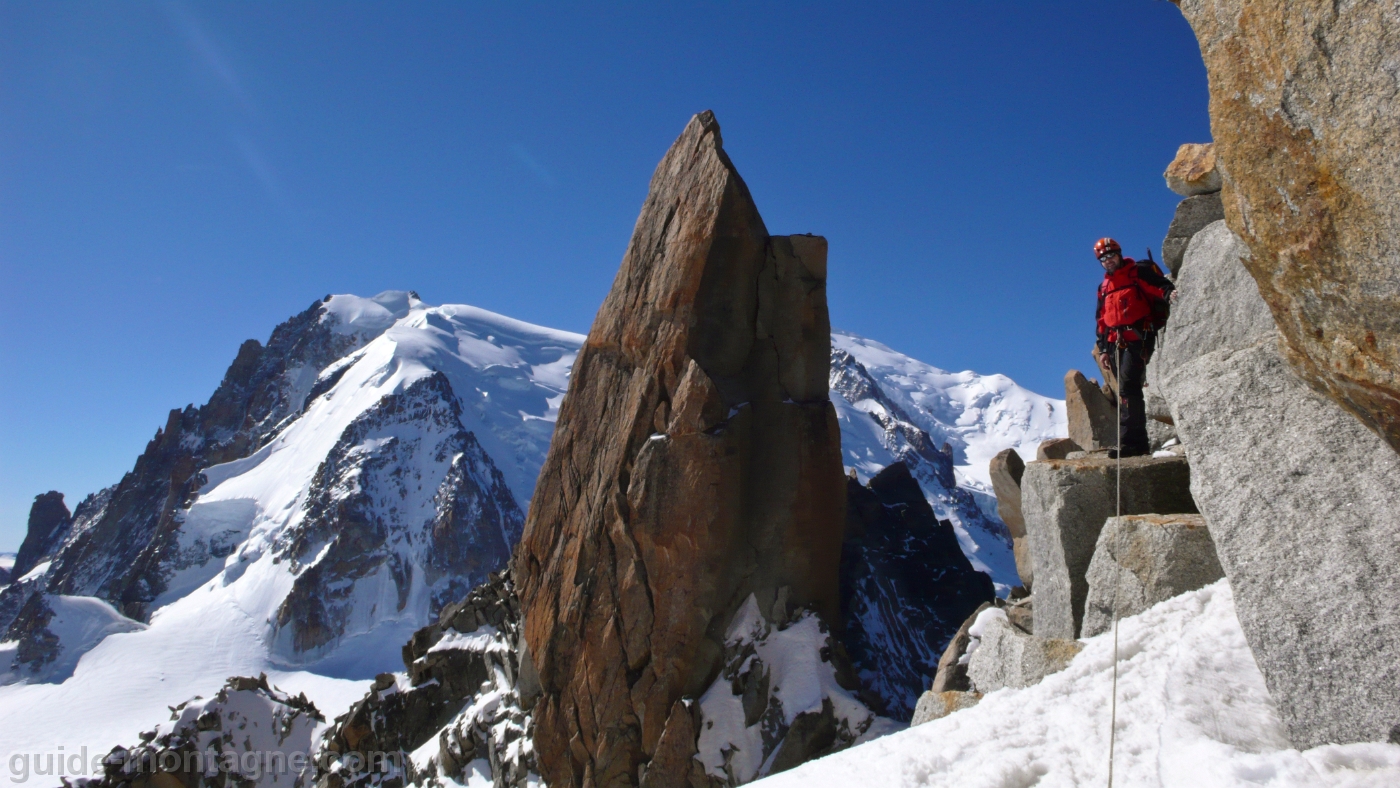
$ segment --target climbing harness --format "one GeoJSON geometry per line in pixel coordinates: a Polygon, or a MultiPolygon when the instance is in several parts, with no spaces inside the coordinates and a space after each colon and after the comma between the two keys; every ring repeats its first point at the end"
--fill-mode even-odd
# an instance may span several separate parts
{"type": "MultiPolygon", "coordinates": [[[[1115,531],[1114,540],[1115,585],[1112,609],[1113,650],[1112,685],[1108,774],[1107,782],[1108,788],[1112,788],[1113,782],[1114,751],[1116,740],[1116,710],[1119,644],[1118,638],[1119,622],[1119,593],[1121,586],[1119,558],[1121,554],[1120,544],[1122,532],[1121,521],[1121,469],[1123,446],[1122,413],[1123,395],[1121,389],[1115,392],[1117,396],[1118,434],[1116,457],[1115,531]]],[[[1122,347],[1120,343],[1115,342],[1115,370],[1121,370],[1122,347]]]]}

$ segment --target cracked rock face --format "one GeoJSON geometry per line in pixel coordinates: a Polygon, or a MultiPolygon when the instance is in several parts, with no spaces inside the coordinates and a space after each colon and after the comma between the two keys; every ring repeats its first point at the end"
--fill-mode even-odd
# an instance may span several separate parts
{"type": "Polygon", "coordinates": [[[702,693],[723,666],[724,633],[735,611],[752,594],[766,611],[783,595],[793,605],[811,607],[830,623],[839,621],[838,574],[845,506],[838,423],[828,397],[830,334],[825,295],[826,241],[814,236],[770,237],[745,186],[723,149],[718,124],[707,111],[694,117],[658,166],[620,270],[578,356],[513,564],[525,616],[525,637],[543,689],[535,711],[535,744],[544,779],[553,787],[630,785],[644,772],[655,785],[684,785],[694,747],[688,714],[672,713],[679,700],[702,693]]]}
{"type": "Polygon", "coordinates": [[[1400,1],[1338,3],[1325,0],[1175,0],[1197,36],[1209,77],[1211,121],[1217,165],[1223,173],[1224,218],[1252,253],[1243,260],[1283,337],[1286,361],[1307,383],[1344,407],[1400,452],[1400,214],[1400,60],[1400,1]]]}

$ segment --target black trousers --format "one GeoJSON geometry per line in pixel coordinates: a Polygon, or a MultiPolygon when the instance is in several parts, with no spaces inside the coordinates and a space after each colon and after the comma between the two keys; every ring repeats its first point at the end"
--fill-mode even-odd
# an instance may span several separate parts
{"type": "Polygon", "coordinates": [[[1145,403],[1143,390],[1147,360],[1151,351],[1142,340],[1125,343],[1124,347],[1109,347],[1110,363],[1117,379],[1121,401],[1120,407],[1119,446],[1121,452],[1126,455],[1147,454],[1150,448],[1146,425],[1145,403]]]}

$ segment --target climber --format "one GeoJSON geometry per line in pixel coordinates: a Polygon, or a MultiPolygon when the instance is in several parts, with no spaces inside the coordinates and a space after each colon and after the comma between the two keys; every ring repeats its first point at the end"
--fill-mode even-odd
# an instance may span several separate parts
{"type": "Polygon", "coordinates": [[[1174,286],[1151,260],[1139,261],[1123,257],[1120,245],[1113,238],[1102,238],[1094,244],[1095,254],[1105,270],[1105,276],[1098,289],[1097,322],[1097,349],[1100,357],[1105,357],[1116,380],[1120,405],[1119,446],[1109,453],[1114,457],[1146,456],[1149,450],[1143,389],[1146,367],[1155,348],[1157,333],[1165,324],[1169,303],[1174,300],[1174,286]]]}

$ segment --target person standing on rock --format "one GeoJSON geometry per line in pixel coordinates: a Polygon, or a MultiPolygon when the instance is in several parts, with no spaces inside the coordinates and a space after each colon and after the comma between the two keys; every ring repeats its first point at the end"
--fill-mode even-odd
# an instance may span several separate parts
{"type": "Polygon", "coordinates": [[[1102,238],[1095,243],[1094,252],[1106,273],[1098,289],[1097,324],[1097,348],[1101,356],[1106,357],[1116,381],[1121,404],[1118,447],[1110,456],[1130,457],[1146,455],[1150,452],[1143,390],[1146,366],[1155,347],[1156,332],[1165,322],[1166,307],[1174,295],[1174,286],[1152,261],[1138,261],[1123,257],[1120,244],[1112,238],[1102,238]]]}

